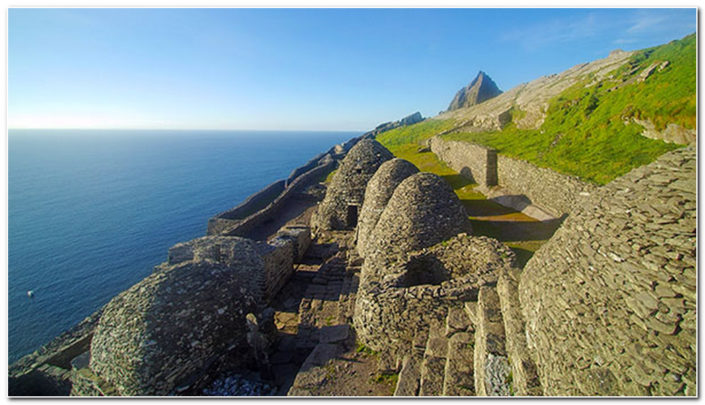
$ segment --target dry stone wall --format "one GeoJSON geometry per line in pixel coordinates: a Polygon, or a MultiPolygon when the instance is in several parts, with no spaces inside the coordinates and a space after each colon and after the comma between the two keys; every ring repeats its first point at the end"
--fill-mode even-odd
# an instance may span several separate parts
{"type": "Polygon", "coordinates": [[[562,174],[547,168],[542,168],[525,161],[497,154],[492,149],[470,143],[448,140],[435,136],[430,141],[431,149],[437,156],[460,174],[472,179],[479,184],[487,186],[499,185],[519,195],[525,195],[534,204],[538,205],[557,217],[570,213],[579,200],[595,192],[599,187],[583,181],[576,177],[562,174]]]}
{"type": "Polygon", "coordinates": [[[168,261],[156,268],[153,274],[112,300],[106,307],[96,328],[92,343],[89,369],[81,370],[74,375],[75,393],[110,392],[119,395],[167,395],[177,393],[198,378],[213,362],[233,348],[243,346],[246,332],[245,315],[270,301],[293,273],[293,262],[302,255],[310,242],[309,227],[284,228],[267,243],[238,237],[208,236],[175,245],[169,250],[168,261]]]}
{"type": "Polygon", "coordinates": [[[430,147],[433,152],[450,167],[462,175],[474,181],[478,184],[486,186],[492,186],[497,185],[497,152],[493,149],[465,142],[445,140],[437,136],[430,139],[430,147]]]}
{"type": "Polygon", "coordinates": [[[525,161],[508,157],[503,155],[497,155],[497,172],[498,184],[518,194],[525,195],[535,204],[546,209],[552,214],[557,217],[570,213],[579,201],[581,199],[588,196],[598,190],[597,186],[583,181],[576,177],[562,174],[547,168],[542,168],[525,161]]]}
{"type": "Polygon", "coordinates": [[[416,333],[428,328],[431,324],[443,322],[451,308],[458,310],[463,308],[464,302],[476,300],[481,285],[495,285],[499,274],[515,265],[515,255],[511,250],[497,240],[485,237],[475,237],[462,234],[429,248],[408,253],[377,271],[379,278],[367,278],[360,287],[357,297],[354,324],[358,337],[363,343],[376,350],[397,355],[408,348],[416,333]]]}
{"type": "Polygon", "coordinates": [[[527,343],[534,357],[546,395],[696,395],[696,207],[696,151],[692,146],[665,154],[651,164],[638,168],[612,182],[578,206],[552,238],[530,260],[521,276],[519,291],[523,314],[526,321],[527,343]]]}
{"type": "Polygon", "coordinates": [[[434,245],[461,233],[472,233],[472,228],[464,208],[450,186],[440,177],[431,173],[418,173],[404,179],[395,190],[374,229],[369,242],[369,246],[362,271],[362,278],[378,278],[378,271],[384,267],[384,262],[389,258],[434,245]]]}
{"type": "Polygon", "coordinates": [[[396,158],[383,163],[372,177],[367,185],[356,231],[356,247],[359,254],[364,257],[368,242],[375,227],[383,211],[397,186],[405,179],[410,176],[419,172],[417,168],[409,162],[403,159],[396,158]]]}
{"type": "Polygon", "coordinates": [[[286,187],[280,195],[272,202],[264,208],[242,219],[232,219],[228,211],[210,219],[208,223],[208,235],[246,236],[255,229],[276,216],[286,205],[291,198],[300,193],[307,187],[318,182],[325,175],[331,172],[336,167],[336,162],[330,155],[326,155],[319,161],[319,165],[299,176],[290,184],[286,187]]]}
{"type": "Polygon", "coordinates": [[[243,219],[265,207],[276,199],[285,189],[286,181],[284,180],[279,180],[269,185],[263,189],[250,196],[241,204],[233,208],[218,215],[218,217],[226,219],[243,219]]]}

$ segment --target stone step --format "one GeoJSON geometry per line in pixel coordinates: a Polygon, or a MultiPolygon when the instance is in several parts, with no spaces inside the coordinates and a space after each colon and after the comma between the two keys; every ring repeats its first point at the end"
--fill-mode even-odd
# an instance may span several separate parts
{"type": "Polygon", "coordinates": [[[461,331],[453,334],[448,340],[447,351],[447,361],[445,367],[442,396],[475,396],[474,369],[474,332],[461,331]]]}
{"type": "Polygon", "coordinates": [[[477,396],[508,396],[512,394],[510,384],[510,369],[505,346],[505,331],[499,299],[495,286],[481,286],[478,296],[478,301],[476,305],[466,305],[469,317],[475,320],[474,374],[475,388],[477,396]]]}
{"type": "Polygon", "coordinates": [[[397,384],[393,396],[418,396],[419,394],[421,371],[420,371],[423,360],[423,355],[417,351],[412,351],[411,353],[406,355],[402,361],[402,367],[398,377],[397,384]]]}
{"type": "Polygon", "coordinates": [[[474,328],[472,323],[465,312],[464,308],[458,307],[454,307],[449,309],[445,324],[445,336],[448,338],[443,389],[442,395],[447,396],[475,396],[474,377],[474,328]]]}
{"type": "Polygon", "coordinates": [[[518,280],[519,270],[512,270],[501,273],[498,281],[497,288],[504,324],[506,339],[506,349],[512,371],[512,386],[514,395],[527,396],[544,395],[539,379],[536,366],[530,355],[526,340],[525,323],[521,312],[518,294],[518,280]]]}
{"type": "Polygon", "coordinates": [[[429,329],[429,334],[424,353],[420,373],[419,396],[438,396],[442,395],[445,370],[448,340],[444,335],[444,329],[439,325],[431,325],[429,329]]]}

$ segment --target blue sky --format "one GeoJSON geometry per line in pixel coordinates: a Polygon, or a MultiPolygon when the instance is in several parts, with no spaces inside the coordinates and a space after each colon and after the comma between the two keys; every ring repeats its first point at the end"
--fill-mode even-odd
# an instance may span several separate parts
{"type": "Polygon", "coordinates": [[[688,9],[80,9],[9,9],[8,88],[8,127],[13,128],[125,128],[323,130],[365,130],[416,111],[430,117],[445,109],[456,91],[473,79],[478,70],[486,71],[503,90],[605,56],[615,48],[633,50],[661,44],[696,31],[696,10],[688,9]]]}

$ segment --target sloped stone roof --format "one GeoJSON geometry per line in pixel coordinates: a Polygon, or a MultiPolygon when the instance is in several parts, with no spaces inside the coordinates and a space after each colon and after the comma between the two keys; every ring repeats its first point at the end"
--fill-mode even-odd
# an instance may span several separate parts
{"type": "Polygon", "coordinates": [[[651,164],[638,168],[606,185],[579,205],[554,235],[528,262],[521,276],[519,291],[529,347],[535,354],[540,378],[546,395],[696,395],[696,283],[697,279],[696,260],[696,148],[688,147],[664,154],[651,164]]]}
{"type": "Polygon", "coordinates": [[[383,211],[397,186],[405,179],[410,176],[419,172],[417,168],[409,162],[403,159],[396,158],[383,163],[372,177],[367,185],[363,204],[360,213],[357,231],[357,250],[360,255],[364,257],[367,244],[374,229],[383,211]]]}
{"type": "Polygon", "coordinates": [[[393,158],[392,153],[374,139],[362,139],[349,151],[332,179],[325,196],[312,220],[312,226],[319,229],[330,230],[351,229],[355,227],[347,223],[347,212],[349,205],[361,206],[364,198],[365,189],[370,179],[382,163],[393,158]]]}

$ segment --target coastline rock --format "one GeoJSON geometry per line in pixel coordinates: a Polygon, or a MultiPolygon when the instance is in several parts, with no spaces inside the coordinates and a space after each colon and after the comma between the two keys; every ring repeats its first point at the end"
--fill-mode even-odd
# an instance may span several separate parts
{"type": "Polygon", "coordinates": [[[363,137],[373,137],[382,133],[402,126],[406,126],[415,124],[424,120],[424,119],[420,112],[416,112],[396,121],[392,121],[383,123],[379,125],[373,130],[363,134],[363,137]]]}

